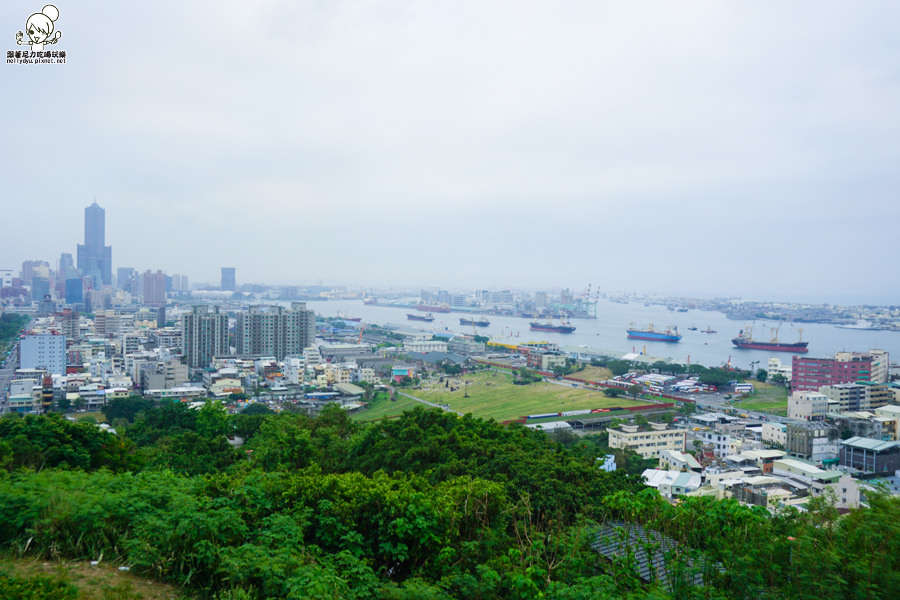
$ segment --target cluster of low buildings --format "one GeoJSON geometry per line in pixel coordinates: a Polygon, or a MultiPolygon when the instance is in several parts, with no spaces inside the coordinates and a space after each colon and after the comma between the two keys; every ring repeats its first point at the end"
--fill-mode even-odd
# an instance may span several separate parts
{"type": "Polygon", "coordinates": [[[774,510],[788,506],[804,507],[811,498],[825,495],[840,510],[859,506],[873,480],[885,478],[897,482],[900,477],[900,405],[890,404],[869,412],[831,414],[821,421],[758,422],[721,413],[696,414],[672,424],[651,421],[645,424],[621,424],[608,428],[609,447],[630,448],[645,458],[658,460],[658,466],[643,473],[648,486],[656,488],[665,497],[674,500],[683,496],[707,495],[728,498],[774,510]]]}

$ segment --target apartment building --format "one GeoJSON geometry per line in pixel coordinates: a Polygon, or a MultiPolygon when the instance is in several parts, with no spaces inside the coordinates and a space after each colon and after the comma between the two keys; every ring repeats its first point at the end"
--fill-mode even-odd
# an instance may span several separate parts
{"type": "Polygon", "coordinates": [[[684,451],[686,442],[686,431],[682,429],[671,429],[664,423],[651,422],[648,426],[643,428],[637,425],[621,425],[607,430],[609,435],[609,447],[614,448],[630,448],[645,458],[659,458],[661,452],[667,450],[684,451]]]}

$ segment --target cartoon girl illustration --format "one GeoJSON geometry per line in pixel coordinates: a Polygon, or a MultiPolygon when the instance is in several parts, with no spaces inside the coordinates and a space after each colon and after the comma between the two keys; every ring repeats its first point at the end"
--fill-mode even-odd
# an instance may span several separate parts
{"type": "Polygon", "coordinates": [[[59,18],[59,10],[53,5],[45,5],[40,13],[33,14],[26,20],[26,28],[28,35],[29,41],[24,41],[22,31],[17,32],[16,37],[18,45],[31,45],[32,52],[42,51],[45,44],[49,45],[57,43],[61,36],[61,32],[57,31],[54,35],[54,22],[59,18]]]}

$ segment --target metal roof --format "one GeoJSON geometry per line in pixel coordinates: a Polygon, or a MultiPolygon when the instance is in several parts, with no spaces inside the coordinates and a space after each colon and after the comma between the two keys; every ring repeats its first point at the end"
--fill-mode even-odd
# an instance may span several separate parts
{"type": "Polygon", "coordinates": [[[878,452],[886,451],[898,446],[900,442],[890,441],[884,441],[856,436],[840,442],[843,445],[878,452]]]}
{"type": "Polygon", "coordinates": [[[687,569],[672,568],[671,563],[667,564],[667,557],[682,553],[677,551],[680,545],[672,539],[655,531],[648,530],[636,523],[627,523],[619,521],[610,521],[601,525],[591,546],[595,550],[610,559],[632,556],[634,560],[633,564],[638,576],[643,580],[649,582],[655,580],[671,591],[678,582],[674,579],[680,575],[686,579],[686,583],[694,585],[703,585],[703,572],[708,566],[714,571],[725,571],[720,564],[707,561],[686,558],[687,569]]]}

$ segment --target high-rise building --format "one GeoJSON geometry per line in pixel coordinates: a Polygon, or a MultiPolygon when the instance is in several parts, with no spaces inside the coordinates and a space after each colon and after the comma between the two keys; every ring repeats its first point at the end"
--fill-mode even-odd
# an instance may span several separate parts
{"type": "Polygon", "coordinates": [[[66,373],[66,339],[64,335],[46,333],[48,334],[28,334],[21,340],[19,348],[21,369],[42,369],[51,374],[61,375],[66,373]]]}
{"type": "Polygon", "coordinates": [[[281,307],[268,307],[252,306],[247,313],[241,313],[238,317],[235,339],[237,353],[241,355],[266,356],[273,356],[280,361],[287,356],[302,355],[304,349],[312,346],[315,338],[315,312],[308,310],[304,302],[294,302],[289,309],[281,307]]]}
{"type": "Polygon", "coordinates": [[[166,303],[166,275],[160,270],[154,273],[147,269],[142,276],[142,290],[143,304],[150,306],[164,306],[166,303]]]}
{"type": "Polygon", "coordinates": [[[68,253],[61,253],[58,266],[57,278],[63,280],[67,279],[75,274],[75,266],[72,254],[68,253]]]}
{"type": "Polygon", "coordinates": [[[22,269],[20,273],[20,277],[24,286],[31,286],[35,273],[35,269],[40,270],[40,267],[47,267],[47,276],[49,279],[49,263],[42,260],[27,260],[22,263],[22,269]]]}
{"type": "Polygon", "coordinates": [[[98,205],[95,200],[90,206],[85,208],[84,237],[85,243],[77,245],[77,266],[83,275],[90,275],[94,280],[96,288],[99,284],[108,285],[112,283],[111,262],[111,246],[105,246],[105,210],[98,205]]]}
{"type": "Polygon", "coordinates": [[[236,291],[236,268],[232,267],[221,267],[221,280],[220,291],[236,291]]]}
{"type": "Polygon", "coordinates": [[[134,268],[128,267],[119,267],[116,271],[116,287],[120,289],[128,291],[133,294],[137,292],[132,285],[137,276],[137,272],[134,268]]]}
{"type": "Polygon", "coordinates": [[[188,367],[195,368],[204,368],[210,365],[214,356],[228,354],[229,350],[228,337],[228,315],[219,312],[219,306],[198,305],[192,307],[192,312],[182,315],[182,346],[188,367]]]}

